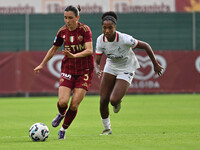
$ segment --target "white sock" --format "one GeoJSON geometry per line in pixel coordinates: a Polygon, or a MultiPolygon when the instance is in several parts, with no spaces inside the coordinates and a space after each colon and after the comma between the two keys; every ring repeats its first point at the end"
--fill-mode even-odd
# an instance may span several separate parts
{"type": "Polygon", "coordinates": [[[65,130],[62,126],[60,130],[62,131],[66,131],[66,128],[65,130]]]}
{"type": "Polygon", "coordinates": [[[109,117],[105,119],[102,119],[102,124],[103,122],[104,129],[111,129],[111,125],[109,117]]]}

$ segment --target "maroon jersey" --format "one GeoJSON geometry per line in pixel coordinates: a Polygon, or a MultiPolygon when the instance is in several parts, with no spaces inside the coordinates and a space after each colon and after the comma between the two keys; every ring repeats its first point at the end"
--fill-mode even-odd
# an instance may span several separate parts
{"type": "MultiPolygon", "coordinates": [[[[77,53],[81,52],[85,50],[85,43],[88,42],[92,42],[92,34],[90,29],[87,25],[80,23],[78,23],[78,27],[73,31],[69,31],[68,27],[65,25],[59,30],[57,35],[54,41],[53,45],[61,47],[64,42],[64,48],[74,54],[77,53]]],[[[82,75],[88,73],[88,72],[93,70],[94,66],[94,62],[93,55],[90,55],[90,56],[79,58],[70,58],[67,56],[64,57],[62,61],[61,70],[62,74],[63,73],[74,75],[82,75]]]]}

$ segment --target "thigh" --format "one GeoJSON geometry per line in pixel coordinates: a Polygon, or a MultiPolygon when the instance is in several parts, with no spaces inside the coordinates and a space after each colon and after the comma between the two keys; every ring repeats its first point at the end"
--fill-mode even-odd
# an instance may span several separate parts
{"type": "Polygon", "coordinates": [[[104,72],[101,80],[100,89],[100,93],[101,99],[105,99],[109,101],[111,93],[115,84],[116,78],[117,77],[111,74],[107,73],[104,72]]]}
{"type": "Polygon", "coordinates": [[[111,95],[111,99],[116,100],[121,100],[126,93],[130,85],[129,82],[126,81],[121,79],[116,79],[116,81],[111,95]]]}
{"type": "Polygon", "coordinates": [[[81,102],[85,96],[85,95],[87,91],[85,89],[81,88],[75,88],[73,92],[73,94],[70,106],[71,110],[75,110],[79,108],[78,107],[81,102]]]}
{"type": "Polygon", "coordinates": [[[68,103],[71,95],[71,89],[67,87],[63,86],[60,86],[58,92],[59,99],[59,103],[66,104],[68,103]]]}

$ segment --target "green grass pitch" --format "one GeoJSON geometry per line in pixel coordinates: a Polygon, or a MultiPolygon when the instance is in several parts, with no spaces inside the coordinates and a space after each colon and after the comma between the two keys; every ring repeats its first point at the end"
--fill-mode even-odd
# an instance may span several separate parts
{"type": "Polygon", "coordinates": [[[200,150],[200,94],[181,94],[169,95],[126,95],[123,100],[122,104],[122,108],[118,114],[114,114],[110,105],[110,112],[111,124],[113,132],[112,135],[104,136],[98,135],[103,131],[99,110],[99,96],[86,96],[80,105],[77,116],[66,133],[66,140],[58,140],[58,136],[57,134],[60,127],[54,128],[51,126],[51,122],[58,112],[56,107],[57,97],[41,97],[19,98],[0,98],[0,150],[72,150],[200,150]],[[45,124],[49,127],[50,133],[49,138],[44,142],[33,142],[29,137],[28,133],[30,126],[37,122],[41,122],[45,124]]]}

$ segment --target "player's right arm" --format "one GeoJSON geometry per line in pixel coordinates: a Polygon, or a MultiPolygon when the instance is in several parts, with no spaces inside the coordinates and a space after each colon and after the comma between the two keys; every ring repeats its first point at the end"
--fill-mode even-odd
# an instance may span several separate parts
{"type": "Polygon", "coordinates": [[[55,55],[59,48],[59,46],[57,46],[53,45],[48,51],[42,62],[41,61],[40,65],[37,66],[34,70],[35,73],[39,73],[40,71],[51,58],[55,55]]]}
{"type": "Polygon", "coordinates": [[[98,78],[100,78],[102,73],[102,71],[100,69],[100,65],[102,54],[98,55],[96,52],[95,57],[95,71],[98,78]]]}
{"type": "Polygon", "coordinates": [[[100,70],[100,64],[103,52],[101,46],[101,42],[100,42],[102,38],[102,36],[99,36],[97,39],[96,45],[95,56],[95,71],[98,78],[100,78],[102,74],[102,70],[100,70]]]}
{"type": "Polygon", "coordinates": [[[61,36],[61,31],[67,27],[64,26],[62,27],[58,30],[57,35],[54,40],[53,46],[49,49],[46,55],[43,60],[40,64],[40,65],[35,68],[34,71],[35,73],[39,73],[40,71],[51,58],[55,55],[59,48],[63,43],[63,38],[61,36]]]}

